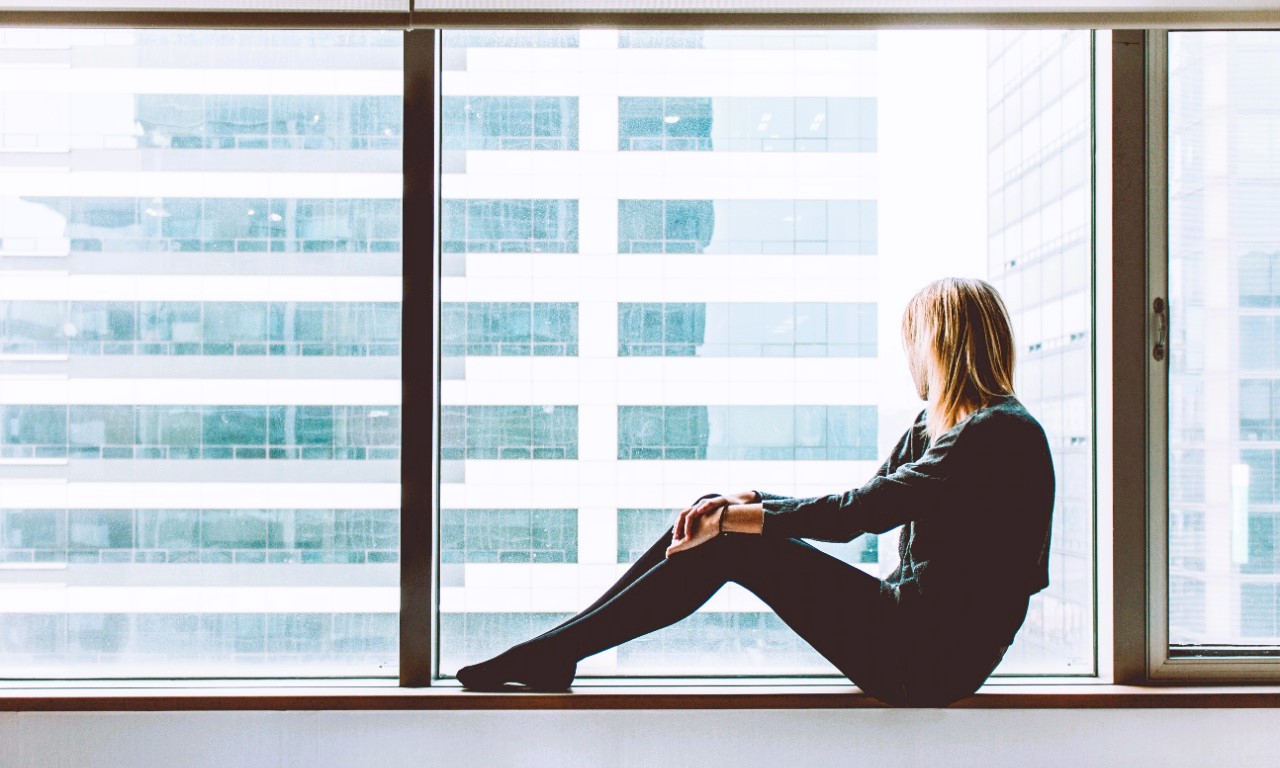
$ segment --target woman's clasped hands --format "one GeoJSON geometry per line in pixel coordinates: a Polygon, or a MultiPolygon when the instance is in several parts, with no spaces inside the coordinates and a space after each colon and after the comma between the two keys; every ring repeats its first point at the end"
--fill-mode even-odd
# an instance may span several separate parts
{"type": "Polygon", "coordinates": [[[721,519],[725,509],[733,502],[722,495],[703,499],[682,510],[673,525],[672,541],[666,552],[667,557],[679,552],[691,549],[716,537],[721,531],[721,519]]]}

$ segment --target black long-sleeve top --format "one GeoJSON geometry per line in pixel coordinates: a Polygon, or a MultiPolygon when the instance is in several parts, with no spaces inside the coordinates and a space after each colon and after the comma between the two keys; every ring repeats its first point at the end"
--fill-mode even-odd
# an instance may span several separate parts
{"type": "Polygon", "coordinates": [[[847,542],[864,533],[882,533],[902,524],[899,548],[901,564],[883,583],[901,605],[954,606],[961,615],[965,606],[991,599],[1017,604],[1048,585],[1048,558],[1055,487],[1053,464],[1043,429],[1015,397],[1008,396],[976,411],[930,442],[925,429],[924,412],[901,438],[884,464],[864,486],[836,494],[800,499],[760,492],[764,509],[764,535],[847,542]]]}

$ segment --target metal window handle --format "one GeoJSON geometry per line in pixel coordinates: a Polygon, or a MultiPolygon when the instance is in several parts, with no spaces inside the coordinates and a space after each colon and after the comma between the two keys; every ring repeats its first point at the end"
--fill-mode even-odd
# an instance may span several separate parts
{"type": "Polygon", "coordinates": [[[1156,340],[1152,350],[1152,356],[1157,361],[1164,361],[1167,352],[1168,318],[1167,307],[1163,298],[1157,296],[1153,301],[1152,307],[1157,323],[1157,331],[1156,340]]]}

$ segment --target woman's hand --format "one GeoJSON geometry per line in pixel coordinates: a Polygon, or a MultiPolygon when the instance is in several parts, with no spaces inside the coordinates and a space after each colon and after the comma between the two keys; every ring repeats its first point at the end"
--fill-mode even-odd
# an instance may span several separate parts
{"type": "Polygon", "coordinates": [[[734,501],[723,496],[719,496],[702,500],[681,511],[673,527],[672,544],[666,549],[666,556],[690,549],[714,538],[720,533],[720,521],[725,509],[734,501]]]}

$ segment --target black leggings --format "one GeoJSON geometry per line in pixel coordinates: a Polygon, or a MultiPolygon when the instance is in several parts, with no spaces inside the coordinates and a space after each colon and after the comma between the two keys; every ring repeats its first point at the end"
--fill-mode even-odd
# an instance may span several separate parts
{"type": "Polygon", "coordinates": [[[577,661],[672,624],[694,613],[728,582],[736,582],[762,599],[785,623],[863,690],[887,703],[941,705],[971,693],[979,687],[1002,657],[1004,647],[960,642],[950,646],[944,659],[922,658],[912,652],[919,645],[902,620],[891,591],[884,589],[884,582],[797,539],[738,534],[720,536],[690,550],[664,557],[672,537],[670,528],[597,601],[572,618],[523,645],[555,658],[577,661]]]}

